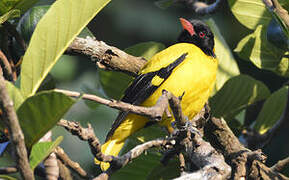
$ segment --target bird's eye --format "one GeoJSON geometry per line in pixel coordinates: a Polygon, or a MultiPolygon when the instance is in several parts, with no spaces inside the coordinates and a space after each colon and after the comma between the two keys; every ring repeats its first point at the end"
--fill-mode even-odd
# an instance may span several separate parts
{"type": "Polygon", "coordinates": [[[204,38],[205,37],[205,33],[204,32],[200,32],[199,35],[199,37],[204,38]]]}

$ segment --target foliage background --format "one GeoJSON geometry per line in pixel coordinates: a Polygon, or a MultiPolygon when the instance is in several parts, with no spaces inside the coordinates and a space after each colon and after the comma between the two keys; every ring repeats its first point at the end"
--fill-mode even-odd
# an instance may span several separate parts
{"type": "MultiPolygon", "coordinates": [[[[141,42],[153,41],[160,42],[168,46],[174,43],[181,30],[181,28],[178,17],[191,18],[201,18],[193,15],[192,11],[180,4],[176,4],[165,10],[162,10],[155,5],[153,0],[144,0],[140,1],[128,0],[118,0],[116,1],[111,1],[93,20],[88,27],[93,33],[97,40],[102,40],[108,44],[123,49],[127,48],[141,42]]],[[[63,89],[67,89],[80,92],[87,92],[105,96],[100,83],[99,71],[94,63],[88,59],[83,57],[68,56],[64,55],[51,71],[51,75],[55,78],[57,87],[63,89]]],[[[94,109],[89,108],[84,101],[80,101],[73,106],[64,118],[68,120],[78,121],[85,127],[87,123],[91,123],[98,138],[103,142],[110,127],[117,114],[117,111],[98,104],[94,109]]],[[[214,19],[222,35],[228,44],[231,50],[235,49],[240,40],[253,31],[248,29],[238,22],[231,12],[229,7],[226,4],[222,9],[212,16],[210,15],[202,17],[204,19],[211,17],[214,19]]],[[[80,141],[66,132],[63,128],[55,127],[53,130],[54,139],[60,135],[65,137],[61,145],[71,158],[79,163],[92,174],[97,174],[96,167],[93,162],[93,158],[87,144],[80,141]]],[[[251,62],[242,60],[235,56],[241,73],[249,75],[265,83],[272,92],[280,88],[287,79],[279,76],[270,71],[257,69],[251,62]]],[[[272,142],[263,151],[269,156],[268,165],[271,165],[278,160],[288,156],[289,146],[287,142],[289,123],[287,123],[278,134],[274,137],[272,142]]],[[[129,173],[133,176],[135,172],[128,170],[129,166],[112,177],[117,179],[123,175],[122,173],[129,173]]],[[[151,162],[144,163],[144,165],[150,165],[159,168],[157,155],[151,162]]],[[[47,4],[47,2],[41,1],[37,4],[47,4]]],[[[90,104],[92,107],[96,104],[90,104]]],[[[141,158],[139,161],[145,160],[141,158]]],[[[0,159],[0,163],[4,159],[0,159]]]]}

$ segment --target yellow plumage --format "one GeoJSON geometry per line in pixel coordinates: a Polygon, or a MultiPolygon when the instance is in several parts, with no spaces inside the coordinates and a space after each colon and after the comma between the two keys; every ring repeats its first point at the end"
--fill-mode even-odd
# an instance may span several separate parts
{"type": "MultiPolygon", "coordinates": [[[[168,78],[163,82],[162,78],[155,76],[152,80],[152,84],[161,85],[158,89],[141,104],[141,106],[153,106],[161,95],[163,89],[164,89],[172,93],[176,96],[180,96],[184,93],[181,103],[183,113],[191,119],[200,111],[208,99],[209,97],[215,82],[218,63],[216,58],[206,55],[198,46],[188,43],[177,43],[158,53],[150,59],[140,72],[142,74],[160,70],[160,69],[169,65],[185,53],[188,53],[183,62],[176,67],[168,78]]],[[[109,155],[117,156],[124,144],[126,138],[138,130],[144,127],[148,120],[147,118],[133,114],[128,114],[125,119],[114,132],[113,134],[101,148],[103,153],[109,155]]],[[[172,118],[164,118],[159,124],[167,127],[170,132],[172,130],[171,123],[175,120],[172,118]]],[[[106,170],[109,166],[109,163],[101,163],[102,170],[106,170]]]]}

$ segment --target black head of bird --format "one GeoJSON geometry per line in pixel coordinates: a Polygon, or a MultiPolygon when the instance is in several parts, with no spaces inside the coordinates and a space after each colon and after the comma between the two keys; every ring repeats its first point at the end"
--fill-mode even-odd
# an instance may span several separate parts
{"type": "Polygon", "coordinates": [[[178,38],[178,42],[190,43],[194,44],[200,48],[207,55],[215,57],[214,48],[214,36],[208,25],[199,20],[191,20],[189,21],[185,19],[181,18],[180,17],[180,21],[183,27],[183,30],[178,38]]]}

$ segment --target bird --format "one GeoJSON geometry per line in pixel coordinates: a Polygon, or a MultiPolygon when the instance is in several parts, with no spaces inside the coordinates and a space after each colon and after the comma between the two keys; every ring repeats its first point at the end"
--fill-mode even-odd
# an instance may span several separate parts
{"type": "MultiPolygon", "coordinates": [[[[218,65],[218,61],[215,54],[214,45],[214,34],[204,22],[195,19],[191,20],[187,20],[183,18],[179,18],[183,29],[178,38],[176,43],[154,55],[144,66],[139,72],[138,75],[126,90],[121,101],[134,105],[138,105],[148,107],[153,106],[161,95],[163,90],[169,91],[177,97],[182,97],[181,105],[184,115],[191,119],[203,108],[209,97],[215,84],[218,65]]],[[[102,145],[101,150],[103,154],[108,155],[117,156],[121,150],[127,138],[134,133],[142,128],[144,128],[149,121],[148,117],[145,117],[127,112],[120,112],[107,135],[105,143],[102,145]]],[[[165,126],[171,134],[173,131],[172,124],[175,118],[164,115],[159,123],[161,126],[165,126]]],[[[96,164],[100,163],[102,171],[108,170],[110,164],[95,160],[96,164]]]]}

